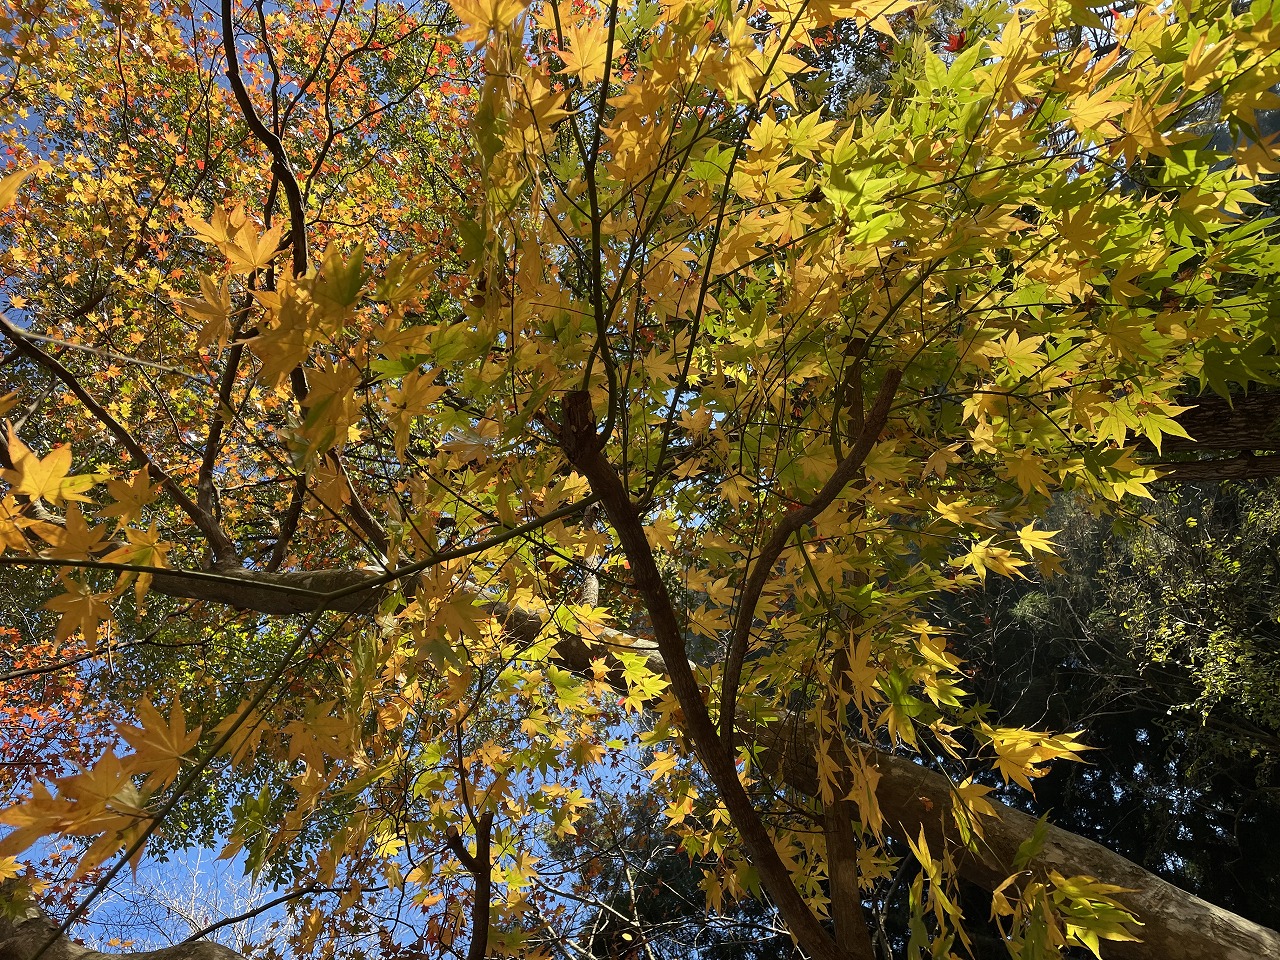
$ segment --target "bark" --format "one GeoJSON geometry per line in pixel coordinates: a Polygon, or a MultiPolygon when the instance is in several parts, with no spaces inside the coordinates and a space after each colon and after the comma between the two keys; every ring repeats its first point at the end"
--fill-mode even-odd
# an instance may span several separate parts
{"type": "Polygon", "coordinates": [[[237,569],[214,571],[194,577],[181,571],[154,574],[151,591],[171,597],[215,603],[274,616],[305,615],[318,609],[360,613],[370,613],[376,610],[385,592],[385,586],[377,585],[379,572],[355,569],[312,570],[276,572],[237,569]]]}
{"type": "Polygon", "coordinates": [[[1154,461],[1149,464],[1160,471],[1162,482],[1218,482],[1226,480],[1264,479],[1280,476],[1280,454],[1269,454],[1257,455],[1248,452],[1234,457],[1190,460],[1186,461],[1154,461]]]}
{"type": "Polygon", "coordinates": [[[630,566],[633,587],[644,600],[657,647],[665,663],[665,675],[683,713],[684,733],[716,788],[751,862],[789,930],[807,954],[817,960],[847,960],[847,953],[833,941],[797,889],[768,832],[740,781],[731,749],[718,732],[707,711],[693,670],[685,657],[681,627],[630,494],[604,454],[604,442],[597,430],[589,393],[583,390],[567,394],[563,401],[564,418],[559,431],[559,442],[568,459],[588,481],[605,509],[630,566]]]}
{"type": "Polygon", "coordinates": [[[859,845],[854,823],[857,818],[857,805],[847,800],[836,800],[825,809],[823,825],[826,843],[830,902],[830,909],[836,941],[850,956],[862,960],[875,960],[875,953],[864,911],[858,873],[858,859],[859,845]]]}
{"type": "Polygon", "coordinates": [[[1191,436],[1192,440],[1170,436],[1163,439],[1162,450],[1173,452],[1188,452],[1234,450],[1280,450],[1280,391],[1256,391],[1250,394],[1235,396],[1228,400],[1213,394],[1178,399],[1178,404],[1191,407],[1175,419],[1191,436]]]}
{"type": "Polygon", "coordinates": [[[1138,444],[1148,463],[1162,472],[1162,481],[1175,483],[1273,478],[1280,474],[1280,438],[1280,390],[1255,392],[1226,399],[1213,394],[1177,399],[1177,403],[1190,408],[1175,419],[1190,434],[1191,439],[1165,435],[1160,452],[1145,439],[1138,444]],[[1196,459],[1164,459],[1168,454],[1194,456],[1196,459]],[[1236,456],[1222,456],[1228,453],[1240,454],[1236,456]]]}

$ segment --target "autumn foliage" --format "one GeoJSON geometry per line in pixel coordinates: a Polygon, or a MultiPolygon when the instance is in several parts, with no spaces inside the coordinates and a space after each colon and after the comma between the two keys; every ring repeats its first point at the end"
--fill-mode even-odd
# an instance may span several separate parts
{"type": "MultiPolygon", "coordinates": [[[[42,837],[81,837],[90,897],[152,844],[183,842],[179,823],[293,890],[304,907],[291,949],[331,955],[373,938],[385,949],[545,955],[564,930],[557,844],[624,779],[642,775],[685,854],[700,859],[710,908],[763,897],[809,957],[873,957],[865,909],[907,868],[910,951],[962,956],[970,936],[955,884],[966,858],[980,857],[1000,783],[1031,790],[1050,762],[1080,759],[1087,733],[1009,728],[968,696],[966,671],[932,614],[938,597],[995,578],[1053,574],[1058,564],[1044,512],[1059,494],[1124,512],[1159,476],[1149,461],[1197,391],[1227,394],[1275,376],[1277,261],[1251,192],[1280,168],[1256,124],[1280,76],[1280,35],[1270,2],[1141,4],[1114,15],[1063,2],[974,5],[939,37],[923,4],[773,0],[750,6],[682,0],[621,4],[458,0],[449,8],[291,0],[206,7],[53,1],[4,7],[6,176],[0,183],[6,386],[0,564],[42,594],[38,624],[4,665],[4,690],[29,690],[29,667],[51,671],[6,749],[25,764],[1,823],[0,870],[42,837]],[[832,102],[819,79],[829,39],[846,25],[894,42],[894,68],[851,102],[832,102]],[[884,763],[910,756],[951,779],[927,837],[878,800],[884,763]],[[415,905],[411,932],[358,917],[357,905],[401,897],[415,905]],[[117,692],[109,707],[83,713],[88,681],[117,692]],[[99,731],[72,749],[66,738],[80,722],[99,731]],[[795,764],[814,770],[815,789],[798,789],[795,764]],[[173,653],[138,640],[181,634],[173,653]]],[[[1123,890],[1105,878],[1038,868],[1032,836],[994,889],[993,916],[1015,956],[1141,938],[1123,890]]]]}

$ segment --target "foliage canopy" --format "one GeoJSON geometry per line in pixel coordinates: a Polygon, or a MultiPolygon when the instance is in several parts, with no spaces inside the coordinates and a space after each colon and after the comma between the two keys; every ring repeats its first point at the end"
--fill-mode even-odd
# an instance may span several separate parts
{"type": "MultiPolygon", "coordinates": [[[[42,837],[84,838],[76,873],[99,888],[180,822],[299,893],[337,895],[301,922],[292,948],[328,954],[371,931],[353,906],[401,890],[424,911],[412,944],[383,929],[383,949],[469,945],[470,954],[549,950],[563,903],[551,853],[618,781],[608,765],[643,765],[683,851],[707,864],[702,886],[711,907],[764,895],[809,957],[872,957],[862,903],[910,868],[909,954],[962,955],[969,938],[954,886],[960,861],[980,854],[993,816],[990,773],[1030,790],[1049,764],[1085,750],[1080,734],[999,726],[969,694],[965,669],[928,613],[937,597],[1058,564],[1044,513],[1060,491],[1122,510],[1157,478],[1140,447],[1183,436],[1180,397],[1273,381],[1277,258],[1250,194],[1278,165],[1256,125],[1280,76],[1273,3],[1142,3],[1101,14],[1078,2],[980,3],[943,40],[930,34],[931,11],[903,0],[589,3],[458,0],[450,10],[292,0],[202,7],[10,1],[4,12],[8,172],[1,184],[7,358],[0,557],[45,604],[22,639],[70,665],[127,656],[128,676],[109,676],[113,747],[82,766],[15,774],[0,871],[42,837]],[[903,817],[876,795],[891,754],[917,756],[952,779],[932,829],[888,839],[903,817]],[[893,50],[883,90],[835,104],[821,70],[825,47],[852,26],[893,50]],[[816,769],[815,790],[797,789],[795,763],[816,769]]],[[[1143,935],[1108,878],[1037,869],[1032,840],[995,891],[993,914],[1017,957],[1143,935]]]]}

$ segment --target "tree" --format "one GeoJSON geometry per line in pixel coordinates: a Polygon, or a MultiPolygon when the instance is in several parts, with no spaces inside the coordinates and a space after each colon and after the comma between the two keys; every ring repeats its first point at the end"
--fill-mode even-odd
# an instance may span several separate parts
{"type": "Polygon", "coordinates": [[[10,141],[25,160],[4,179],[10,394],[0,564],[58,574],[44,633],[106,656],[157,618],[201,651],[234,636],[236,653],[166,661],[142,643],[154,676],[102,758],[9,806],[0,857],[16,857],[42,836],[84,837],[90,899],[201,794],[228,848],[310,907],[292,948],[333,953],[372,937],[387,952],[466,943],[469,957],[522,950],[542,928],[537,859],[582,819],[602,761],[656,747],[648,770],[685,852],[716,859],[705,888],[710,903],[764,895],[808,957],[873,957],[863,904],[910,853],[910,951],[960,952],[967,939],[955,878],[984,884],[1014,954],[1114,942],[1116,956],[1257,956],[1276,951],[1278,935],[1188,896],[1103,848],[998,805],[973,775],[986,768],[1023,787],[1086,748],[1081,736],[991,724],[930,608],[949,592],[1058,563],[1044,515],[1058,490],[1119,510],[1157,478],[1137,445],[1180,436],[1187,390],[1227,395],[1274,378],[1276,258],[1249,191],[1277,166],[1255,122],[1278,78],[1272,6],[1188,3],[1098,13],[1074,4],[974,7],[941,45],[916,32],[884,89],[833,115],[807,85],[814,38],[848,23],[889,37],[909,4],[540,4],[458,1],[456,39],[441,36],[429,9],[224,3],[219,15],[115,6],[21,9],[8,17],[10,141]],[[383,889],[423,908],[414,936],[351,908],[383,889]],[[1230,152],[1197,127],[1206,111],[1242,136],[1230,152]],[[631,744],[614,731],[640,710],[650,719],[631,744]]]}

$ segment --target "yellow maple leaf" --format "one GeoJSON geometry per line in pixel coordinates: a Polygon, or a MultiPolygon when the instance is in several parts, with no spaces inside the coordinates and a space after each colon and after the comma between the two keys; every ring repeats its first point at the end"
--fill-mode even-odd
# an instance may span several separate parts
{"type": "Polygon", "coordinates": [[[414,370],[404,377],[398,389],[388,391],[384,404],[395,432],[394,445],[398,457],[403,457],[411,435],[411,429],[414,418],[423,415],[447,390],[446,385],[438,385],[433,382],[438,374],[435,370],[422,371],[414,370]]]}
{"type": "Polygon", "coordinates": [[[666,778],[675,770],[679,757],[675,752],[656,751],[652,762],[644,768],[646,772],[650,773],[651,779],[655,783],[666,778]]]}
{"type": "Polygon", "coordinates": [[[61,614],[55,633],[55,644],[60,644],[79,630],[89,648],[96,648],[101,624],[111,620],[111,607],[105,602],[111,595],[97,594],[86,583],[63,575],[62,582],[66,592],[45,601],[44,609],[61,614]]]}
{"type": "Polygon", "coordinates": [[[95,483],[98,478],[92,475],[68,476],[72,460],[72,453],[69,446],[59,446],[43,458],[38,458],[17,436],[10,424],[8,430],[9,453],[14,468],[0,471],[0,477],[12,484],[15,494],[35,500],[44,500],[52,504],[73,500],[88,501],[81,493],[95,483]]]}
{"type": "Polygon", "coordinates": [[[7,548],[20,553],[30,552],[22,531],[23,524],[18,505],[12,494],[6,494],[0,501],[0,555],[7,548]]]}
{"type": "Polygon", "coordinates": [[[122,545],[103,559],[109,562],[133,564],[163,568],[168,547],[160,539],[159,533],[154,525],[147,531],[132,529],[126,531],[127,545],[122,545]]]}
{"type": "Polygon", "coordinates": [[[1048,496],[1053,478],[1043,468],[1040,458],[1025,448],[1006,456],[1003,468],[1004,475],[1016,481],[1023,494],[1028,494],[1033,490],[1048,496]]]}
{"type": "Polygon", "coordinates": [[[1126,154],[1138,157],[1143,152],[1168,157],[1169,151],[1159,127],[1160,117],[1151,101],[1142,97],[1135,97],[1126,114],[1124,123],[1126,154]]]}
{"type": "Polygon", "coordinates": [[[873,703],[881,702],[884,698],[876,686],[879,675],[879,666],[871,637],[856,634],[851,637],[851,648],[849,652],[849,668],[845,674],[853,694],[862,709],[873,703]]]}
{"type": "Polygon", "coordinates": [[[608,29],[600,20],[568,28],[565,30],[567,45],[558,53],[565,66],[562,72],[577,76],[585,84],[603,80],[606,68],[605,58],[610,34],[608,29]]]}
{"type": "Polygon", "coordinates": [[[67,508],[64,525],[40,522],[32,524],[30,528],[51,546],[43,551],[44,555],[59,559],[81,559],[108,546],[102,535],[105,525],[90,528],[78,505],[72,502],[67,508]]]}
{"type": "Polygon", "coordinates": [[[215,342],[223,344],[230,333],[230,317],[232,308],[229,284],[225,280],[217,281],[213,277],[201,274],[200,281],[202,299],[186,298],[176,301],[177,305],[186,316],[202,324],[196,335],[196,346],[203,346],[215,342]]]}
{"type": "Polygon", "coordinates": [[[42,161],[30,167],[13,171],[0,178],[0,210],[8,208],[14,201],[18,191],[26,179],[31,176],[52,169],[51,165],[42,161]]]}
{"type": "Polygon", "coordinates": [[[224,250],[230,262],[233,274],[249,274],[268,266],[280,252],[283,230],[279,225],[266,230],[253,240],[246,236],[237,236],[236,242],[227,244],[224,250]]]}
{"type": "Polygon", "coordinates": [[[217,738],[228,737],[221,750],[221,755],[229,757],[232,763],[241,763],[253,757],[268,729],[261,716],[252,710],[248,701],[243,701],[236,710],[230,713],[211,732],[217,738]]]}
{"type": "Polygon", "coordinates": [[[991,527],[990,523],[986,522],[985,518],[991,508],[980,505],[970,503],[962,497],[950,502],[945,501],[939,498],[934,509],[941,517],[959,526],[968,526],[991,527]]]}
{"type": "Polygon", "coordinates": [[[981,817],[995,817],[995,810],[985,797],[992,791],[992,787],[974,783],[970,777],[952,787],[954,802],[951,809],[952,817],[958,828],[963,842],[969,843],[973,837],[981,838],[983,834],[981,817]]]}
{"type": "Polygon", "coordinates": [[[1052,555],[1056,553],[1052,537],[1061,531],[1055,530],[1035,530],[1033,521],[1019,530],[1018,536],[1020,544],[1028,556],[1039,553],[1052,555]]]}
{"type": "MultiPolygon", "coordinates": [[[[102,558],[107,562],[152,567],[165,567],[168,545],[162,541],[158,530],[154,524],[149,530],[127,529],[124,533],[128,542],[102,558]]],[[[136,572],[135,594],[140,609],[145,609],[145,595],[153,577],[150,572],[136,572]]],[[[121,586],[135,576],[134,572],[127,572],[121,576],[121,586]]]]}
{"type": "MultiPolygon", "coordinates": [[[[1125,111],[1125,104],[1112,99],[1117,92],[1120,81],[1101,90],[1081,94],[1072,98],[1069,102],[1069,120],[1078,132],[1085,134],[1098,130],[1100,125],[1125,111]]],[[[1109,128],[1103,133],[1111,133],[1109,128]]]]}
{"type": "Polygon", "coordinates": [[[451,0],[451,5],[462,24],[457,34],[458,39],[464,42],[484,43],[490,33],[506,29],[523,10],[526,4],[524,0],[451,0]]]}
{"type": "Polygon", "coordinates": [[[1018,568],[1026,565],[1026,561],[1014,556],[1009,549],[994,545],[994,537],[989,537],[974,544],[968,553],[959,561],[961,565],[971,567],[980,579],[984,582],[988,571],[1004,576],[1024,576],[1018,568]]]}
{"type": "Polygon", "coordinates": [[[167,722],[147,697],[140,702],[137,709],[137,716],[140,726],[120,725],[119,732],[135,751],[132,760],[149,772],[143,790],[153,787],[164,787],[176,780],[184,757],[199,740],[200,727],[188,732],[181,700],[175,697],[167,722]]]}
{"type": "Polygon", "coordinates": [[[1077,754],[1091,748],[1078,742],[1079,733],[1054,735],[1016,728],[992,728],[983,724],[983,731],[990,739],[990,744],[996,755],[995,767],[1006,780],[1010,780],[1032,791],[1031,779],[1043,776],[1049,771],[1042,765],[1057,759],[1080,760],[1077,754]]]}
{"type": "Polygon", "coordinates": [[[1260,142],[1247,142],[1235,150],[1234,157],[1239,168],[1250,176],[1259,177],[1263,174],[1273,174],[1280,173],[1280,135],[1260,142]]]}
{"type": "Polygon", "coordinates": [[[861,822],[878,838],[883,838],[883,816],[876,793],[882,774],[878,767],[869,763],[860,749],[855,762],[849,768],[852,780],[852,784],[845,799],[854,801],[858,805],[861,822]]]}
{"type": "Polygon", "coordinates": [[[133,473],[130,479],[107,480],[106,491],[117,502],[99,511],[99,517],[117,517],[117,531],[129,523],[137,521],[141,516],[143,507],[155,500],[160,490],[159,485],[152,485],[149,481],[149,471],[144,467],[133,473]]]}

